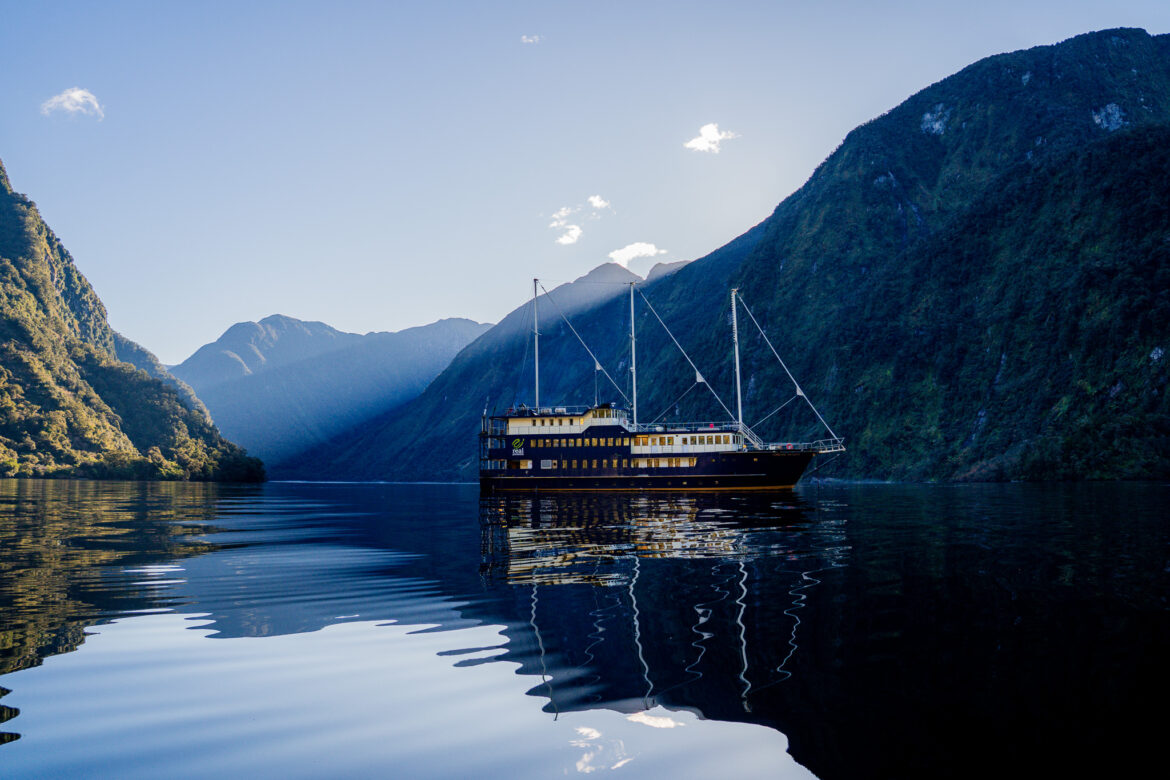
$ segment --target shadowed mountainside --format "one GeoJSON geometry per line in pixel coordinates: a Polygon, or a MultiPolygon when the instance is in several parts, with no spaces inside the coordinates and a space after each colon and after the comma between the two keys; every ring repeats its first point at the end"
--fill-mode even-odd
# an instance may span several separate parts
{"type": "MultiPolygon", "coordinates": [[[[727,403],[734,398],[728,320],[728,287],[737,286],[806,392],[851,448],[820,475],[918,480],[1148,478],[1170,475],[1170,411],[1166,403],[1170,224],[1166,127],[1170,124],[1170,38],[1124,28],[1083,35],[1055,45],[989,57],[918,93],[887,113],[851,132],[801,189],[782,202],[770,217],[739,240],[641,288],[727,403]]],[[[461,353],[417,400],[302,459],[299,475],[316,468],[333,477],[393,479],[474,479],[478,422],[486,398],[494,409],[533,398],[525,337],[492,331],[461,353]]],[[[638,347],[640,419],[726,419],[718,405],[700,389],[683,396],[695,377],[639,300],[638,347]]],[[[542,404],[570,404],[593,400],[593,364],[551,312],[542,318],[542,404]]],[[[793,388],[741,310],[745,419],[750,425],[793,396],[793,388]]],[[[620,298],[579,313],[573,320],[609,372],[628,388],[628,303],[620,298]]],[[[767,439],[814,438],[824,433],[808,411],[793,403],[758,429],[767,439]]],[[[616,390],[603,388],[602,400],[622,400],[616,390]]]]}
{"type": "Polygon", "coordinates": [[[449,319],[396,332],[378,332],[362,335],[342,332],[319,322],[306,322],[276,314],[258,322],[236,323],[216,341],[201,348],[172,372],[193,385],[221,430],[271,466],[287,456],[315,447],[339,433],[417,396],[460,350],[491,326],[464,319],[449,319]]]}

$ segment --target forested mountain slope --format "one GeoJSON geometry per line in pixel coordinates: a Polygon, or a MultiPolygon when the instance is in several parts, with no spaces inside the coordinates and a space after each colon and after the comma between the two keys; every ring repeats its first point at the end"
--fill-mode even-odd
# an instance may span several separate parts
{"type": "Polygon", "coordinates": [[[186,479],[256,480],[265,477],[261,463],[221,436],[188,391],[185,403],[176,387],[118,358],[120,352],[146,367],[158,365],[152,354],[115,334],[108,325],[104,307],[63,246],[41,218],[33,202],[14,192],[0,165],[0,476],[82,476],[186,479]]]}
{"type": "MultiPolygon", "coordinates": [[[[850,448],[821,475],[897,479],[1149,478],[1170,476],[1170,410],[1166,407],[1170,224],[1166,127],[1170,124],[1170,38],[1130,29],[1087,33],[1059,44],[985,58],[851,132],[834,153],[762,224],[722,249],[642,288],[728,406],[733,396],[727,288],[736,286],[807,393],[850,448]]],[[[475,475],[475,436],[484,404],[501,408],[518,399],[531,402],[531,363],[519,333],[487,350],[470,346],[416,401],[338,443],[342,456],[323,448],[321,465],[351,478],[468,479],[475,475]]],[[[644,306],[637,315],[640,418],[723,419],[722,409],[701,389],[683,395],[695,378],[644,306]]],[[[594,366],[561,324],[542,328],[542,404],[578,403],[593,400],[594,366]]],[[[745,421],[752,424],[794,395],[792,386],[742,313],[745,421]]],[[[628,382],[628,302],[617,298],[574,316],[574,323],[618,382],[628,382]]],[[[758,428],[767,439],[823,436],[814,417],[797,402],[758,428]]],[[[617,391],[603,391],[603,399],[620,400],[617,391]]]]}

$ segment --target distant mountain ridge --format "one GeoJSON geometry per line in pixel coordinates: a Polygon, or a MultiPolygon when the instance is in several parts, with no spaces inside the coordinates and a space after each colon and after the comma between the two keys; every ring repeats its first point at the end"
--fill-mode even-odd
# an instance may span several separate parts
{"type": "Polygon", "coordinates": [[[221,436],[189,389],[170,379],[151,353],[111,330],[104,307],[59,240],[44,222],[32,201],[14,191],[0,164],[0,476],[41,477],[68,476],[152,479],[263,480],[263,465],[221,436]]]}
{"type": "MultiPolygon", "coordinates": [[[[732,396],[727,290],[737,286],[808,395],[847,442],[850,451],[820,474],[907,480],[1147,478],[1170,477],[1170,411],[1165,360],[1170,341],[1170,165],[1170,37],[1124,28],[1083,35],[1058,44],[989,57],[929,87],[853,132],[767,220],[722,248],[642,287],[714,388],[732,396]]],[[[464,350],[420,397],[300,458],[295,473],[355,479],[471,479],[476,471],[475,435],[485,400],[497,408],[532,397],[528,333],[502,323],[464,350]]],[[[638,315],[639,399],[644,418],[720,419],[723,413],[701,392],[683,396],[694,376],[644,308],[638,315]]],[[[542,404],[577,403],[593,399],[594,368],[561,326],[542,326],[542,404]]],[[[741,319],[747,422],[752,423],[792,396],[792,387],[762,342],[741,319]]],[[[614,376],[628,376],[628,303],[610,299],[578,311],[573,321],[614,376]]],[[[816,420],[776,415],[758,430],[774,440],[820,437],[816,420]]]]}
{"type": "MultiPolygon", "coordinates": [[[[403,411],[395,407],[372,417],[356,428],[338,427],[330,437],[279,462],[274,473],[281,478],[312,479],[355,478],[370,478],[370,472],[362,471],[361,462],[384,464],[390,454],[383,449],[367,449],[365,443],[372,431],[380,429],[390,420],[397,420],[403,411]]],[[[538,304],[541,308],[542,333],[567,333],[559,316],[570,317],[627,293],[629,283],[642,280],[638,275],[615,263],[605,263],[574,280],[540,293],[538,304]]],[[[532,330],[531,305],[522,305],[508,314],[496,325],[487,329],[457,354],[461,361],[485,359],[517,344],[525,345],[532,330]]],[[[465,415],[467,410],[452,408],[446,412],[446,418],[436,417],[431,421],[440,428],[465,415]]],[[[520,364],[531,366],[531,357],[525,352],[511,357],[520,364]]],[[[463,380],[469,388],[483,381],[484,377],[467,377],[463,380]]],[[[511,404],[512,398],[491,397],[488,402],[511,404]]],[[[404,442],[396,451],[409,451],[409,445],[404,442]]],[[[448,375],[449,360],[441,374],[448,375]]],[[[499,369],[493,366],[485,370],[493,372],[499,369]]]]}
{"type": "Polygon", "coordinates": [[[272,466],[284,458],[317,445],[336,434],[415,397],[445,367],[456,353],[491,326],[464,319],[453,318],[396,332],[346,333],[319,322],[308,322],[282,315],[273,315],[256,322],[238,323],[170,371],[178,378],[190,384],[209,409],[219,428],[272,466]]]}
{"type": "Polygon", "coordinates": [[[193,386],[205,389],[221,383],[353,345],[362,339],[362,335],[340,331],[320,322],[303,320],[276,314],[255,322],[241,322],[231,326],[216,341],[203,346],[181,363],[170,368],[172,374],[193,386]]]}

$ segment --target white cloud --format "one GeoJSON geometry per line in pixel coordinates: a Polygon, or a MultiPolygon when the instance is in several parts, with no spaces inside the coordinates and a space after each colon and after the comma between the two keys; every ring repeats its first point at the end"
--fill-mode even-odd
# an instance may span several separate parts
{"type": "Polygon", "coordinates": [[[571,206],[563,206],[550,216],[549,228],[560,231],[560,235],[556,239],[557,244],[570,245],[576,243],[583,234],[583,228],[578,224],[570,224],[570,219],[584,211],[587,207],[593,210],[583,215],[585,220],[597,220],[603,216],[600,212],[610,208],[610,202],[599,195],[592,195],[587,197],[586,202],[571,206]]]}
{"type": "Polygon", "coordinates": [[[521,39],[522,43],[527,44],[535,44],[539,43],[542,39],[542,35],[521,35],[521,39]]]}
{"type": "Polygon", "coordinates": [[[64,111],[70,114],[96,115],[99,119],[104,119],[104,112],[96,96],[88,90],[78,87],[74,87],[65,90],[61,93],[52,97],[43,103],[41,107],[41,114],[48,115],[55,111],[64,111]]]}
{"type": "Polygon", "coordinates": [[[643,257],[651,257],[667,253],[667,250],[657,248],[654,244],[645,242],[635,242],[608,254],[608,257],[614,262],[624,267],[628,267],[629,261],[643,257]]]}
{"type": "Polygon", "coordinates": [[[719,153],[721,141],[740,137],[737,133],[729,131],[719,131],[717,123],[710,123],[701,127],[698,136],[685,143],[683,147],[697,151],[719,153]]]}
{"type": "Polygon", "coordinates": [[[551,217],[550,228],[563,228],[567,223],[568,217],[578,210],[567,206],[565,206],[556,211],[551,217]]]}
{"type": "Polygon", "coordinates": [[[558,244],[567,245],[576,243],[582,234],[582,228],[574,224],[563,225],[565,232],[555,240],[558,244]]]}

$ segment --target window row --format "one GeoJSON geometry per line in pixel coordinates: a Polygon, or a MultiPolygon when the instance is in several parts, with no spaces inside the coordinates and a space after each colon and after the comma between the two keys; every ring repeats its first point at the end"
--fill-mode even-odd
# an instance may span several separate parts
{"type": "Polygon", "coordinates": [[[692,446],[727,444],[736,443],[733,434],[708,434],[706,435],[687,435],[683,436],[673,435],[654,436],[650,435],[640,435],[635,438],[635,446],[672,446],[678,444],[692,446]]]}
{"type": "Polygon", "coordinates": [[[559,447],[584,447],[589,446],[593,447],[604,446],[608,447],[619,446],[629,446],[630,438],[610,437],[608,438],[581,438],[559,439],[530,439],[528,445],[536,448],[559,447]]]}

